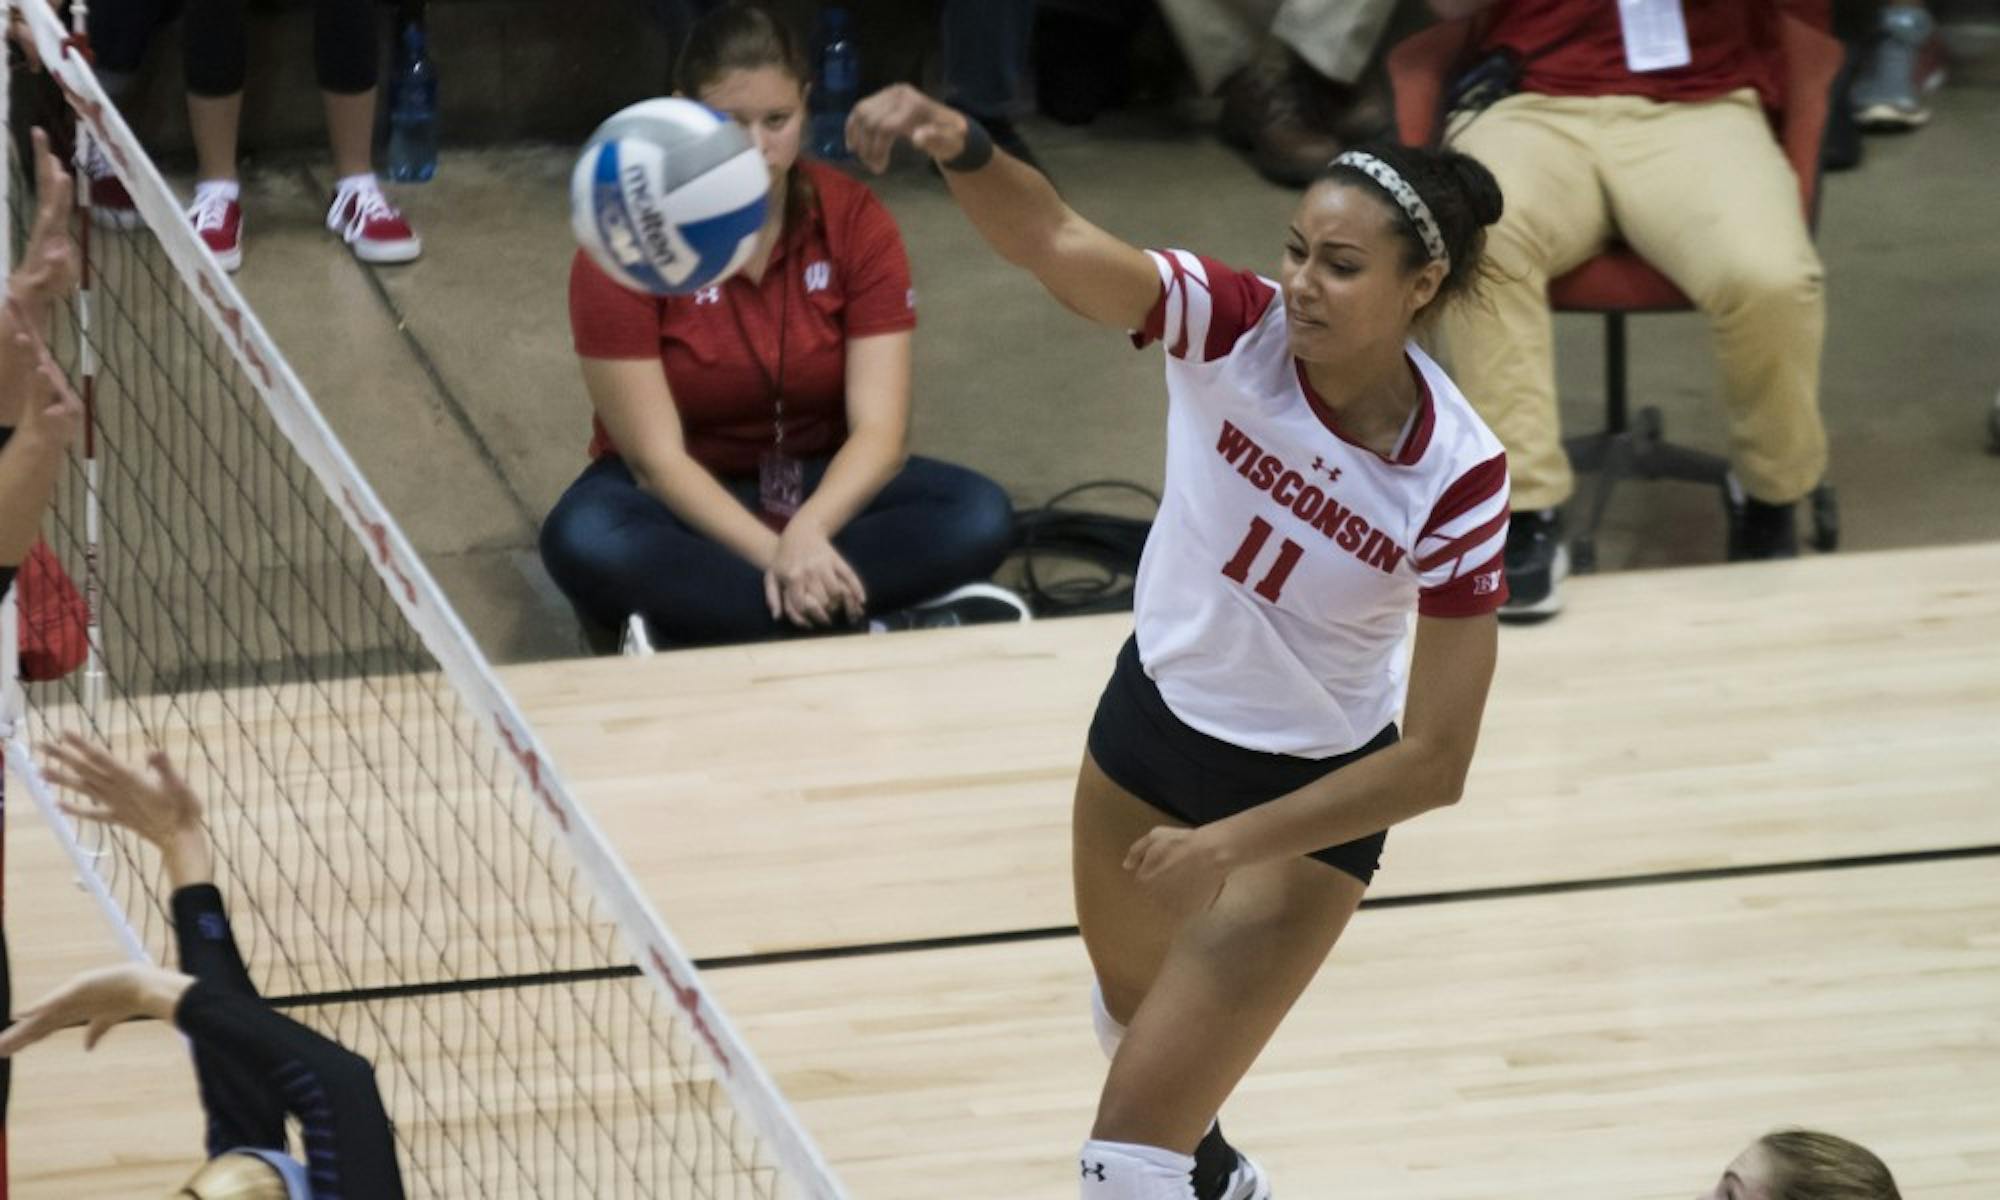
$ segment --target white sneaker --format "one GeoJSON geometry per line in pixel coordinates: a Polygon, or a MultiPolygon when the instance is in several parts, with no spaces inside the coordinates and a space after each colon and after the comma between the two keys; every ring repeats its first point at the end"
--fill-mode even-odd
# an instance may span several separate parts
{"type": "Polygon", "coordinates": [[[369,263],[401,263],[415,260],[422,252],[421,240],[397,208],[389,200],[371,175],[362,182],[343,187],[335,196],[326,219],[327,228],[341,237],[359,259],[369,263]]]}
{"type": "Polygon", "coordinates": [[[1008,589],[986,582],[969,583],[907,609],[870,618],[866,626],[869,633],[882,633],[902,630],[942,628],[976,624],[1025,622],[1033,619],[1031,610],[1023,599],[1008,589]]]}

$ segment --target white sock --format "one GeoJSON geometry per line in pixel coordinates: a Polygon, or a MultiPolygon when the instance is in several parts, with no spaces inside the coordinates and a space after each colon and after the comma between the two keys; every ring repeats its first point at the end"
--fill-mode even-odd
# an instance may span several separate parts
{"type": "Polygon", "coordinates": [[[1100,1046],[1107,1059],[1113,1059],[1126,1033],[1126,1027],[1118,1022],[1110,1013],[1099,984],[1094,981],[1091,993],[1092,1019],[1095,1033],[1100,1046]]]}
{"type": "Polygon", "coordinates": [[[343,196],[362,187],[379,187],[374,172],[365,172],[359,174],[343,177],[336,181],[336,194],[343,196]]]}
{"type": "Polygon", "coordinates": [[[1194,1158],[1158,1147],[1094,1140],[1086,1141],[1080,1153],[1080,1200],[1194,1200],[1191,1180],[1194,1158]]]}
{"type": "Polygon", "coordinates": [[[213,195],[218,195],[226,201],[237,201],[240,196],[240,182],[235,180],[203,180],[196,183],[195,199],[198,203],[213,195]]]}

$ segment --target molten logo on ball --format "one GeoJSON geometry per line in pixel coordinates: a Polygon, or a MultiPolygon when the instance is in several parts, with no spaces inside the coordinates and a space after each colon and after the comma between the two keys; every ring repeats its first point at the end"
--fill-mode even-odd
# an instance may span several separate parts
{"type": "Polygon", "coordinates": [[[626,288],[658,295],[691,294],[719,283],[740,268],[754,252],[768,210],[769,170],[744,130],[726,117],[690,100],[661,99],[630,106],[603,123],[585,146],[572,177],[572,226],[581,247],[597,266],[626,288]]]}

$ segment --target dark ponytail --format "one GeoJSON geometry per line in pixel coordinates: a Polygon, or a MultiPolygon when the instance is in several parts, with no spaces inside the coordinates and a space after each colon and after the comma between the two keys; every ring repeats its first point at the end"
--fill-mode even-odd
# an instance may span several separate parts
{"type": "MultiPolygon", "coordinates": [[[[801,37],[780,17],[756,0],[732,0],[697,20],[676,65],[675,84],[682,94],[692,97],[730,71],[778,68],[805,87],[813,81],[811,65],[801,37]]],[[[788,173],[786,225],[810,212],[817,199],[811,180],[796,161],[788,173]]]]}
{"type": "MultiPolygon", "coordinates": [[[[1427,312],[1436,311],[1438,304],[1475,291],[1481,276],[1486,228],[1499,220],[1505,208],[1501,188],[1489,170],[1475,158],[1454,150],[1410,147],[1390,142],[1376,142],[1354,148],[1387,164],[1413,188],[1430,211],[1449,260],[1449,270],[1427,312]]],[[[1359,169],[1335,161],[1322,174],[1320,179],[1368,189],[1391,212],[1396,230],[1405,244],[1405,269],[1418,270],[1432,257],[1414,220],[1384,187],[1359,169]]]]}

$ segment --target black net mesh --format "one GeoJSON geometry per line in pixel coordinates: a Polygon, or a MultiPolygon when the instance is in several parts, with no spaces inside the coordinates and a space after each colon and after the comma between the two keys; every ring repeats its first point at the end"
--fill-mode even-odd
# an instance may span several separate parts
{"type": "MultiPolygon", "coordinates": [[[[85,345],[97,363],[94,393],[96,536],[91,537],[91,475],[77,456],[44,527],[55,559],[80,593],[94,594],[100,655],[60,678],[28,684],[31,741],[77,729],[134,762],[151,746],[166,749],[207,802],[223,888],[256,983],[292,1014],[372,1059],[397,1130],[410,1194],[437,1197],[757,1197],[791,1195],[750,1123],[733,1110],[679,1009],[642,978],[507,754],[438,669],[329,495],[287,439],[150,230],[89,228],[90,299],[59,317],[52,346],[80,386],[85,345]]],[[[164,883],[150,854],[129,837],[84,832],[98,869],[152,955],[174,962],[164,883]]],[[[17,254],[33,211],[24,137],[10,138],[12,235],[17,254]]],[[[62,579],[23,610],[60,632],[62,579]]]]}

